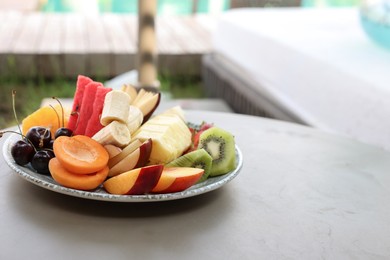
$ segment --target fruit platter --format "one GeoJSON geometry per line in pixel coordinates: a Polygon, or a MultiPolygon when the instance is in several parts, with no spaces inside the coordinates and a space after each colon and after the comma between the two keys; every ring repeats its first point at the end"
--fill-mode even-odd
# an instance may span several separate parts
{"type": "MultiPolygon", "coordinates": [[[[125,85],[119,90],[114,90],[83,75],[78,75],[72,108],[64,108],[58,98],[52,97],[58,104],[42,107],[29,115],[19,123],[14,107],[15,118],[18,122],[18,131],[0,131],[0,137],[8,135],[3,147],[3,156],[9,167],[24,179],[45,189],[72,196],[96,200],[124,202],[145,202],[181,199],[198,195],[220,188],[238,175],[243,163],[242,153],[236,144],[232,133],[210,122],[187,122],[184,111],[178,105],[158,114],[154,113],[160,102],[160,93],[125,85]]],[[[17,93],[13,92],[12,97],[14,102],[17,93]]]]}

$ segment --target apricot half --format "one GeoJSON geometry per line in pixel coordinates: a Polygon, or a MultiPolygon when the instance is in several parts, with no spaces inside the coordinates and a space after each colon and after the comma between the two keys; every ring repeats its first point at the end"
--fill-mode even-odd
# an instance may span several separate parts
{"type": "Polygon", "coordinates": [[[82,135],[77,135],[72,137],[62,136],[56,138],[53,144],[53,150],[57,159],[66,170],[73,173],[78,174],[88,174],[97,172],[106,167],[109,159],[109,155],[105,148],[100,144],[96,141],[89,137],[82,135]]]}
{"type": "Polygon", "coordinates": [[[106,167],[95,173],[89,174],[77,174],[70,172],[62,166],[57,158],[54,158],[49,161],[49,169],[52,176],[54,180],[60,184],[65,187],[81,190],[91,190],[96,188],[107,178],[109,169],[107,165],[106,167]]]}

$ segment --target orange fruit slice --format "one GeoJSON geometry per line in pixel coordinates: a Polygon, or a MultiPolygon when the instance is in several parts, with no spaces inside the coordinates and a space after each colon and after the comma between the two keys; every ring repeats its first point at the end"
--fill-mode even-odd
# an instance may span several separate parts
{"type": "MultiPolygon", "coordinates": [[[[22,133],[25,135],[30,128],[37,126],[41,126],[50,129],[53,139],[55,133],[58,128],[63,127],[62,122],[62,113],[61,106],[58,104],[53,106],[57,113],[49,106],[47,106],[40,108],[22,120],[22,133]],[[58,112],[58,117],[57,115],[58,112]]],[[[64,125],[66,128],[70,115],[70,111],[64,108],[64,125]]]]}

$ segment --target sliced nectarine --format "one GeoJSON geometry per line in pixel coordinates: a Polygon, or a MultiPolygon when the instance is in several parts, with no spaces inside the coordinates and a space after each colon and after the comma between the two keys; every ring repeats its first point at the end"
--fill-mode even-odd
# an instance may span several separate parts
{"type": "Polygon", "coordinates": [[[136,96],[134,100],[131,101],[131,105],[138,107],[141,111],[143,115],[143,122],[146,122],[151,116],[158,106],[160,102],[161,96],[161,92],[147,91],[144,89],[140,89],[136,96]]]}
{"type": "Polygon", "coordinates": [[[139,168],[145,166],[149,161],[150,156],[152,148],[152,139],[149,139],[144,142],[137,148],[125,157],[120,161],[111,167],[110,166],[110,160],[108,164],[110,168],[109,173],[109,177],[115,176],[124,172],[129,171],[135,168],[139,168]]]}
{"type": "Polygon", "coordinates": [[[123,195],[139,195],[149,193],[156,185],[159,180],[164,167],[163,165],[152,165],[134,169],[111,178],[107,180],[102,184],[106,191],[112,194],[123,195]]]}
{"type": "Polygon", "coordinates": [[[133,141],[128,145],[124,148],[123,148],[121,152],[115,156],[109,159],[108,166],[111,168],[115,165],[121,161],[138,148],[142,145],[142,142],[138,139],[136,139],[133,141]]]}
{"type": "Polygon", "coordinates": [[[205,170],[199,168],[185,167],[171,167],[169,168],[164,168],[162,173],[160,179],[157,184],[152,190],[153,193],[166,193],[179,192],[184,190],[190,187],[196,183],[202,176],[205,170]]]}
{"type": "Polygon", "coordinates": [[[109,155],[109,160],[111,159],[122,152],[122,149],[118,147],[111,144],[106,144],[108,145],[104,145],[104,147],[108,153],[109,155]]]}
{"type": "Polygon", "coordinates": [[[81,135],[77,135],[72,137],[62,136],[58,137],[53,144],[53,150],[58,160],[62,165],[66,169],[70,172],[78,174],[88,174],[96,172],[106,167],[109,159],[109,155],[105,148],[100,144],[91,138],[86,136],[81,135]]]}
{"type": "Polygon", "coordinates": [[[108,174],[108,170],[109,170],[107,166],[95,173],[89,174],[77,174],[70,172],[65,168],[61,164],[57,158],[54,158],[49,161],[49,169],[52,176],[54,180],[63,186],[70,188],[82,190],[91,190],[96,188],[106,179],[108,174]]]}

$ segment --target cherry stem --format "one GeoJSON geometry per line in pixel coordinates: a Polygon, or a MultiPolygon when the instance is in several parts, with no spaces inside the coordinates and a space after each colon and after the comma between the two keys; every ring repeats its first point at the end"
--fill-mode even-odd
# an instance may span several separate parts
{"type": "Polygon", "coordinates": [[[58,98],[53,96],[52,98],[56,100],[59,104],[61,108],[62,114],[62,127],[65,127],[64,116],[64,111],[63,106],[59,99],[58,98]]]}
{"type": "Polygon", "coordinates": [[[45,132],[44,132],[42,136],[41,134],[41,137],[39,141],[39,146],[41,149],[44,145],[44,137],[49,130],[46,128],[45,127],[45,132]]]}
{"type": "Polygon", "coordinates": [[[56,114],[58,122],[58,126],[60,127],[61,126],[60,119],[59,115],[55,108],[50,104],[49,106],[53,109],[56,114]]]}
{"type": "Polygon", "coordinates": [[[22,136],[26,141],[27,139],[28,144],[29,142],[30,144],[33,148],[36,153],[37,151],[35,147],[31,141],[24,135],[21,133],[15,132],[17,131],[8,130],[6,131],[4,131],[0,132],[0,138],[2,137],[4,133],[12,133],[22,136]]]}
{"type": "Polygon", "coordinates": [[[15,102],[16,90],[12,90],[12,103],[14,116],[17,123],[17,125],[21,136],[22,135],[23,137],[22,131],[20,127],[20,126],[16,113],[15,102]]]}

